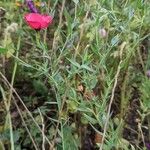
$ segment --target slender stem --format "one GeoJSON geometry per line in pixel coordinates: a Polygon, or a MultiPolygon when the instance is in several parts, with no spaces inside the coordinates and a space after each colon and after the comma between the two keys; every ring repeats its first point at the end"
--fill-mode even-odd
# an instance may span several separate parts
{"type": "MultiPolygon", "coordinates": [[[[19,107],[15,101],[14,102],[14,103],[17,109],[22,121],[23,125],[25,128],[32,142],[34,147],[35,147],[35,150],[39,150],[38,146],[37,145],[36,140],[35,142],[30,132],[30,130],[29,130],[23,117],[19,107]]],[[[42,148],[42,150],[43,150],[43,149],[42,148]]]]}
{"type": "MultiPolygon", "coordinates": [[[[0,70],[0,74],[1,76],[8,85],[11,89],[12,88],[13,91],[16,96],[23,106],[28,113],[30,117],[33,121],[41,133],[43,132],[38,124],[33,117],[31,113],[26,106],[21,98],[16,91],[12,86],[7,79],[0,70]]],[[[50,147],[52,146],[52,145],[47,136],[45,136],[46,139],[50,147]]]]}
{"type": "Polygon", "coordinates": [[[57,30],[55,32],[53,40],[52,49],[53,51],[55,48],[56,42],[58,45],[57,41],[58,43],[57,37],[59,33],[62,26],[63,14],[65,6],[66,0],[63,0],[60,12],[59,17],[59,22],[57,30]]]}
{"type": "MultiPolygon", "coordinates": [[[[5,29],[4,35],[4,39],[3,46],[5,49],[7,45],[7,41],[9,35],[10,36],[8,32],[7,34],[5,29]]],[[[3,73],[5,76],[5,56],[4,54],[2,58],[3,69],[3,73]]]]}
{"type": "Polygon", "coordinates": [[[107,128],[109,121],[111,110],[112,104],[114,99],[116,87],[117,87],[118,79],[120,74],[122,62],[123,62],[123,51],[126,45],[126,42],[123,42],[120,47],[120,56],[119,54],[120,58],[120,61],[117,68],[117,71],[114,78],[114,82],[111,94],[110,103],[109,101],[108,111],[106,117],[106,122],[104,126],[104,130],[102,140],[101,145],[99,150],[103,150],[103,147],[106,134],[107,130],[107,128]]]}
{"type": "Polygon", "coordinates": [[[121,60],[118,66],[117,72],[115,76],[115,79],[112,91],[112,93],[110,101],[108,108],[108,112],[106,118],[106,122],[104,126],[104,130],[102,140],[101,145],[99,150],[102,150],[103,148],[103,146],[105,138],[106,133],[109,120],[110,116],[111,108],[113,102],[114,96],[115,91],[117,86],[118,80],[118,79],[120,72],[121,68],[122,60],[121,60]]]}
{"type": "Polygon", "coordinates": [[[125,74],[121,89],[121,98],[120,111],[121,111],[120,115],[120,119],[123,118],[124,114],[125,114],[128,102],[128,99],[126,97],[126,88],[128,80],[128,76],[129,78],[128,73],[128,67],[125,71],[125,74]]]}
{"type": "MultiPolygon", "coordinates": [[[[13,91],[12,86],[13,88],[16,73],[17,69],[17,65],[18,65],[17,61],[15,61],[14,68],[13,67],[13,72],[11,80],[11,87],[9,93],[8,101],[7,106],[8,110],[10,110],[11,100],[13,91]]],[[[15,150],[14,146],[13,131],[12,125],[10,111],[9,113],[9,118],[10,132],[11,147],[11,150],[15,150]]],[[[17,46],[16,54],[16,58],[18,58],[20,46],[21,40],[21,36],[19,35],[17,46]]],[[[20,28],[22,25],[22,19],[20,19],[20,28]]]]}
{"type": "Polygon", "coordinates": [[[0,148],[1,150],[5,150],[3,142],[0,140],[0,148]]]}
{"type": "Polygon", "coordinates": [[[45,128],[44,119],[42,114],[39,108],[38,110],[41,118],[42,128],[42,132],[43,130],[42,135],[42,150],[45,150],[45,133],[44,135],[45,128]]]}
{"type": "Polygon", "coordinates": [[[38,31],[36,31],[36,42],[37,46],[40,46],[40,32],[38,31]]]}
{"type": "MultiPolygon", "coordinates": [[[[46,44],[47,32],[47,27],[45,30],[43,40],[45,46],[46,44]]],[[[48,11],[49,11],[50,5],[50,0],[48,0],[48,4],[47,7],[48,11]]],[[[49,13],[49,12],[48,12],[48,13],[49,13]]]]}
{"type": "Polygon", "coordinates": [[[77,54],[81,53],[80,52],[79,48],[81,43],[82,38],[84,34],[85,27],[85,23],[89,14],[89,11],[87,11],[85,16],[83,20],[83,25],[80,31],[80,35],[79,40],[75,49],[75,55],[74,55],[76,59],[77,54]]]}
{"type": "Polygon", "coordinates": [[[150,142],[150,115],[147,116],[148,126],[148,132],[149,134],[148,139],[150,142]]]}

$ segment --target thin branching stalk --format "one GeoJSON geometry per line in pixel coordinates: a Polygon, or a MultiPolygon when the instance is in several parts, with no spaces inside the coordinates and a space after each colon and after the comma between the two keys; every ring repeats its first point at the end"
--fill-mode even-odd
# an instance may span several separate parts
{"type": "MultiPolygon", "coordinates": [[[[16,91],[12,86],[7,79],[3,74],[1,71],[0,74],[1,76],[8,85],[11,89],[12,87],[12,90],[16,96],[23,106],[33,121],[38,128],[41,133],[43,133],[43,132],[39,125],[38,124],[33,117],[31,113],[26,106],[21,98],[16,91]]],[[[50,146],[51,148],[52,145],[48,138],[47,136],[46,138],[46,134],[45,136],[46,140],[50,146]]],[[[43,134],[43,135],[44,135],[44,134],[43,134]]]]}
{"type": "MultiPolygon", "coordinates": [[[[44,45],[46,45],[46,38],[47,38],[47,27],[44,32],[44,30],[43,43],[44,43],[44,45]]],[[[48,11],[49,11],[50,8],[50,0],[48,0],[48,5],[47,6],[48,11]]],[[[49,13],[49,12],[48,12],[49,13]]]]}
{"type": "Polygon", "coordinates": [[[38,110],[41,118],[42,130],[42,150],[45,150],[45,133],[44,135],[45,128],[44,119],[40,110],[39,108],[38,110]]]}
{"type": "MultiPolygon", "coordinates": [[[[14,101],[14,103],[17,109],[22,121],[24,126],[25,126],[26,129],[33,144],[36,150],[38,150],[37,145],[34,141],[32,136],[25,122],[20,110],[16,102],[15,103],[15,99],[12,94],[12,97],[14,101]]],[[[5,93],[2,87],[0,85],[0,91],[2,92],[3,98],[7,112],[8,112],[8,116],[7,114],[9,120],[9,124],[11,122],[12,124],[11,120],[12,122],[11,117],[11,115],[9,110],[8,109],[6,97],[5,93]]],[[[14,134],[12,132],[10,134],[14,134]]],[[[10,126],[11,128],[13,127],[11,126],[10,126]]],[[[12,128],[11,130],[13,130],[12,128]]],[[[12,136],[14,135],[10,135],[12,136]]]]}
{"type": "Polygon", "coordinates": [[[108,108],[107,116],[106,117],[106,121],[104,127],[103,135],[102,140],[100,147],[100,149],[98,150],[102,150],[103,148],[103,146],[107,130],[107,128],[110,116],[112,103],[113,103],[115,91],[117,86],[119,76],[121,68],[121,67],[123,60],[122,61],[123,54],[123,50],[126,44],[125,42],[122,47],[121,45],[120,52],[120,61],[118,66],[117,71],[115,75],[113,88],[112,89],[111,96],[108,108]]]}
{"type": "Polygon", "coordinates": [[[66,0],[63,0],[60,12],[59,16],[59,20],[58,27],[55,32],[53,40],[52,49],[53,51],[55,46],[55,45],[57,42],[56,43],[57,39],[57,33],[59,33],[60,28],[61,30],[62,24],[62,19],[65,6],[66,0]],[[56,35],[56,36],[55,37],[55,35],[56,35]]]}
{"type": "Polygon", "coordinates": [[[118,66],[117,72],[115,76],[115,80],[112,91],[110,102],[108,108],[108,110],[106,118],[106,122],[104,126],[104,130],[101,144],[100,149],[101,150],[103,150],[103,146],[105,138],[106,133],[109,120],[110,116],[111,107],[113,102],[115,90],[117,86],[118,79],[121,67],[122,61],[123,60],[121,60],[118,66]]]}
{"type": "MultiPolygon", "coordinates": [[[[14,145],[13,130],[12,125],[10,112],[8,115],[9,117],[10,131],[11,146],[11,150],[15,150],[14,145]]],[[[16,60],[15,62],[12,75],[11,82],[11,86],[13,87],[15,79],[15,77],[17,69],[17,66],[18,64],[16,60]]],[[[10,108],[12,95],[13,91],[11,87],[10,89],[8,99],[7,105],[8,111],[10,108]]],[[[21,40],[21,36],[19,35],[17,46],[16,52],[16,56],[18,59],[19,53],[21,40]]],[[[22,25],[22,19],[20,19],[20,29],[22,25]]]]}
{"type": "Polygon", "coordinates": [[[87,22],[87,18],[89,14],[89,11],[87,11],[85,16],[83,20],[83,24],[80,30],[80,35],[79,40],[75,49],[75,53],[74,55],[75,59],[78,53],[79,54],[80,53],[79,48],[79,47],[81,43],[82,38],[84,33],[85,25],[86,20],[87,22]]]}
{"type": "Polygon", "coordinates": [[[23,125],[25,128],[34,146],[35,150],[39,150],[39,149],[36,143],[31,134],[30,130],[29,130],[23,117],[19,107],[15,101],[15,100],[14,98],[14,103],[21,118],[23,125]]]}
{"type": "Polygon", "coordinates": [[[138,123],[138,128],[140,132],[142,139],[142,141],[145,147],[145,143],[144,136],[141,126],[141,123],[138,123]]]}
{"type": "MultiPolygon", "coordinates": [[[[59,128],[59,126],[61,123],[61,116],[66,100],[66,95],[68,90],[67,88],[64,94],[64,96],[62,100],[62,104],[60,109],[59,112],[58,117],[58,121],[56,125],[55,133],[54,134],[53,142],[52,145],[53,143],[52,148],[51,146],[49,150],[53,150],[55,145],[55,142],[59,128]]],[[[69,86],[68,85],[68,87],[69,87],[69,86]]],[[[63,136],[63,135],[62,134],[62,136],[63,136]]]]}

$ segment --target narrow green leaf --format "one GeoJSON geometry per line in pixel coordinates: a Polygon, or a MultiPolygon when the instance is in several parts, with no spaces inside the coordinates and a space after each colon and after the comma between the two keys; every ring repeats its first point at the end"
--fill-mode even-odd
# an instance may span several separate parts
{"type": "Polygon", "coordinates": [[[3,47],[0,46],[0,53],[6,53],[7,51],[7,49],[3,47]]]}
{"type": "Polygon", "coordinates": [[[75,61],[68,58],[67,58],[72,64],[78,68],[80,68],[81,67],[79,63],[75,62],[75,61]]]}
{"type": "Polygon", "coordinates": [[[77,4],[79,3],[79,0],[73,0],[74,3],[77,4]]]}
{"type": "Polygon", "coordinates": [[[80,68],[88,70],[89,71],[94,72],[94,70],[86,65],[84,64],[80,66],[82,67],[80,68]]]}
{"type": "Polygon", "coordinates": [[[112,46],[116,46],[118,44],[119,40],[119,36],[117,35],[111,39],[111,44],[112,46]]]}

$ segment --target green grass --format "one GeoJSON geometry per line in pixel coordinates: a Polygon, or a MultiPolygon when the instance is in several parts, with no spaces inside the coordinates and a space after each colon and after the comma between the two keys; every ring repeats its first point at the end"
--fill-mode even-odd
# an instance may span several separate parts
{"type": "Polygon", "coordinates": [[[150,2],[145,0],[110,0],[56,0],[47,0],[47,5],[39,8],[42,13],[49,13],[54,16],[53,24],[46,29],[37,32],[28,27],[23,18],[24,14],[29,11],[27,8],[23,9],[16,7],[14,2],[10,1],[6,1],[0,2],[0,6],[6,9],[5,19],[0,22],[0,103],[0,139],[0,149],[22,150],[23,149],[38,149],[46,150],[50,149],[67,150],[88,149],[109,150],[114,149],[133,150],[137,149],[142,150],[146,149],[146,145],[150,143],[150,122],[149,115],[150,111],[149,92],[150,88],[149,79],[146,75],[146,71],[150,69],[149,54],[150,47],[149,43],[150,37],[150,2]],[[11,33],[7,30],[14,22],[18,24],[18,29],[11,33]],[[106,31],[106,36],[101,33],[106,31]]]}

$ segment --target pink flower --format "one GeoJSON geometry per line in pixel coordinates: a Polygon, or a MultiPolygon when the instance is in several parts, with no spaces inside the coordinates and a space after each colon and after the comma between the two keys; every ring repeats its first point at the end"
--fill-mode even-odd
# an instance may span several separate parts
{"type": "Polygon", "coordinates": [[[24,18],[25,18],[25,20],[29,26],[33,29],[38,30],[47,28],[52,22],[53,18],[52,16],[39,14],[40,13],[30,13],[26,14],[24,18]]]}

